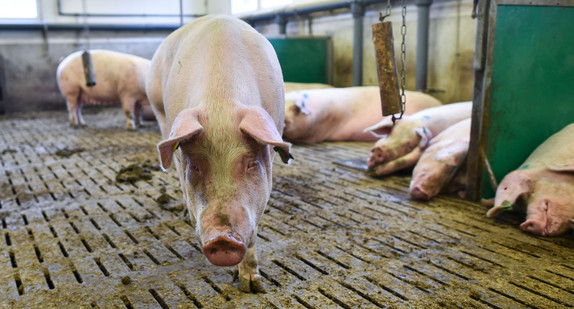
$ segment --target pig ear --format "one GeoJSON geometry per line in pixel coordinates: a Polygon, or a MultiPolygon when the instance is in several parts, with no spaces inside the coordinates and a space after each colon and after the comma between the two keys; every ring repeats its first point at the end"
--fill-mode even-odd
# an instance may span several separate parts
{"type": "Polygon", "coordinates": [[[203,131],[203,129],[198,120],[198,111],[195,109],[183,109],[175,119],[171,127],[169,138],[160,142],[157,146],[160,158],[161,167],[165,170],[169,168],[172,164],[173,154],[181,142],[187,141],[196,135],[203,131]]]}
{"type": "Polygon", "coordinates": [[[307,115],[311,114],[311,112],[309,108],[307,103],[308,95],[306,92],[295,98],[294,103],[294,104],[302,114],[307,115]]]}
{"type": "MultiPolygon", "coordinates": [[[[501,214],[502,212],[512,210],[519,199],[528,199],[533,185],[531,180],[520,171],[514,171],[504,177],[497,188],[496,195],[503,194],[506,198],[500,204],[493,207],[487,212],[487,217],[495,217],[501,214]],[[499,190],[504,190],[508,188],[512,194],[503,193],[499,190]]],[[[495,197],[495,204],[497,199],[495,197]]]]}
{"type": "Polygon", "coordinates": [[[499,216],[502,212],[512,210],[514,205],[509,201],[505,200],[499,205],[497,205],[488,210],[486,216],[490,218],[491,218],[499,216]]]}
{"type": "Polygon", "coordinates": [[[386,116],[380,121],[376,124],[371,126],[364,129],[363,132],[368,132],[372,134],[374,136],[378,138],[382,138],[390,134],[393,128],[392,117],[393,116],[386,116]]]}
{"type": "Polygon", "coordinates": [[[574,172],[574,159],[570,159],[568,160],[564,160],[561,162],[557,162],[547,163],[546,165],[550,170],[558,172],[574,172]]]}
{"type": "Polygon", "coordinates": [[[239,126],[241,132],[248,135],[260,143],[274,146],[273,149],[279,153],[284,163],[288,163],[289,159],[293,158],[290,153],[291,144],[283,141],[281,135],[278,131],[273,120],[265,110],[259,107],[250,107],[247,108],[244,116],[239,126]]]}
{"type": "Polygon", "coordinates": [[[427,146],[429,142],[432,138],[432,133],[424,126],[420,128],[415,128],[414,131],[417,134],[421,137],[421,142],[420,140],[419,146],[423,148],[427,146]]]}

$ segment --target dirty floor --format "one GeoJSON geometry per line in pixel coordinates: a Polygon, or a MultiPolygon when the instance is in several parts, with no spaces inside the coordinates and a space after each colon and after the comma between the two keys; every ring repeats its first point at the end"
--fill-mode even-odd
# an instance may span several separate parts
{"type": "Polygon", "coordinates": [[[178,180],[174,170],[165,173],[158,171],[155,145],[160,139],[156,122],[146,122],[142,130],[131,132],[124,130],[124,119],[119,108],[102,109],[90,109],[84,112],[88,127],[76,130],[68,127],[66,111],[4,116],[0,120],[0,306],[10,308],[565,308],[574,306],[574,238],[572,234],[553,238],[534,237],[519,231],[520,215],[509,214],[498,220],[485,218],[486,207],[451,196],[440,196],[427,203],[411,201],[406,193],[410,177],[408,173],[381,179],[370,178],[362,172],[337,165],[333,161],[366,156],[370,143],[332,143],[294,147],[295,161],[287,167],[276,158],[274,169],[274,189],[266,212],[259,226],[258,253],[266,294],[246,294],[237,290],[237,282],[232,282],[233,268],[214,267],[202,256],[192,227],[183,214],[178,180]]]}

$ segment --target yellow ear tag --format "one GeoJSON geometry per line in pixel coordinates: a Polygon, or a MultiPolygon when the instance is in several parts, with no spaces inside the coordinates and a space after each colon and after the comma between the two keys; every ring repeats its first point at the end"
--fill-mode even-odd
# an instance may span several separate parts
{"type": "Polygon", "coordinates": [[[178,147],[179,147],[180,143],[179,141],[177,142],[176,142],[172,148],[172,153],[175,152],[178,147]]]}

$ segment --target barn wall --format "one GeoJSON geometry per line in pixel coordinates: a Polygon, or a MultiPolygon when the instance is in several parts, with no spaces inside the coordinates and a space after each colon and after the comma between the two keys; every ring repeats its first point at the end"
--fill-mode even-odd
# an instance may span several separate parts
{"type": "MultiPolygon", "coordinates": [[[[64,0],[44,0],[40,9],[39,19],[35,22],[48,24],[47,31],[42,31],[40,27],[34,30],[18,30],[2,28],[0,39],[0,85],[2,92],[0,99],[0,112],[13,113],[31,110],[60,109],[65,107],[64,101],[58,92],[55,74],[58,63],[63,57],[86,46],[86,38],[82,28],[84,17],[75,15],[83,13],[78,1],[64,0]],[[80,25],[76,30],[52,30],[50,25],[80,25]]],[[[472,0],[435,0],[431,7],[430,19],[428,92],[446,103],[471,99],[473,78],[472,66],[476,21],[470,17],[472,6],[472,0]]],[[[114,50],[150,58],[159,44],[180,22],[178,5],[171,8],[176,11],[168,16],[140,16],[146,13],[147,1],[138,1],[133,14],[127,8],[121,7],[114,11],[110,1],[101,1],[87,0],[88,14],[95,15],[86,18],[91,25],[139,25],[142,29],[98,31],[94,29],[90,30],[90,47],[114,50]]],[[[301,16],[287,23],[287,36],[324,35],[333,37],[333,85],[343,87],[352,85],[353,19],[347,10],[314,14],[312,19],[301,16]]],[[[365,14],[363,85],[376,85],[377,81],[370,25],[378,21],[378,11],[385,8],[381,5],[369,5],[365,14]]],[[[415,58],[417,25],[416,18],[416,6],[408,0],[406,45],[407,49],[406,62],[406,89],[415,89],[415,58]]],[[[227,13],[230,7],[226,0],[210,1],[184,1],[184,24],[204,13],[227,13]]],[[[397,58],[400,48],[400,36],[401,8],[395,5],[390,18],[393,22],[397,58]]],[[[279,37],[279,26],[272,21],[253,24],[263,34],[270,37],[279,37]]],[[[1,21],[14,24],[20,21],[1,21]]]]}

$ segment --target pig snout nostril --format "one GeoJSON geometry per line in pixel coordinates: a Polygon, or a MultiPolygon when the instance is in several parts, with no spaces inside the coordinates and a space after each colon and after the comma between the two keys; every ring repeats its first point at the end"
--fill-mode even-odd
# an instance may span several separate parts
{"type": "Polygon", "coordinates": [[[246,247],[244,243],[229,235],[222,235],[214,238],[205,243],[202,248],[204,254],[211,263],[217,266],[232,266],[241,262],[246,254],[246,247]]]}
{"type": "Polygon", "coordinates": [[[546,236],[548,235],[547,229],[543,223],[532,219],[530,219],[520,225],[520,228],[524,231],[539,235],[546,236]]]}
{"type": "Polygon", "coordinates": [[[415,187],[411,189],[410,193],[411,197],[412,197],[419,200],[429,200],[430,198],[430,196],[419,186],[415,186],[415,187]]]}

